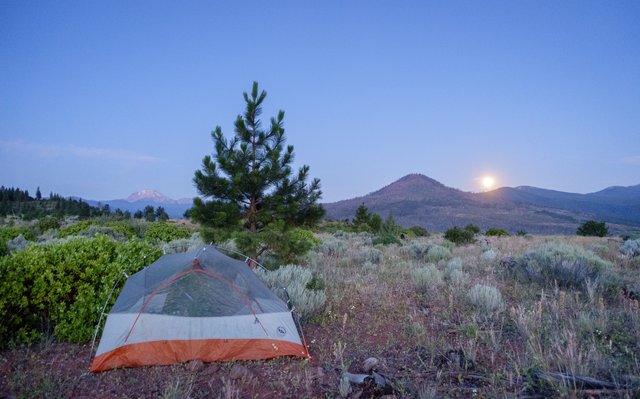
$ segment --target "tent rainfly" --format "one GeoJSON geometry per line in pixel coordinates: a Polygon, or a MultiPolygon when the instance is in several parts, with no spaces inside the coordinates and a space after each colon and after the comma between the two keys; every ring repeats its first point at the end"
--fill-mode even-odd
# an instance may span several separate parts
{"type": "Polygon", "coordinates": [[[196,251],[165,255],[144,269],[128,278],[108,316],[97,351],[90,368],[93,373],[114,368],[172,364],[191,360],[212,361],[268,359],[281,356],[310,357],[298,331],[291,312],[285,303],[266,286],[245,263],[222,254],[210,245],[196,251]]]}

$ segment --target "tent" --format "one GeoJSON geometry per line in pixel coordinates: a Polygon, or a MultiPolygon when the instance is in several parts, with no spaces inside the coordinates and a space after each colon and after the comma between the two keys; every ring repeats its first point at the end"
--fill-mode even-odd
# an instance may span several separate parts
{"type": "Polygon", "coordinates": [[[192,360],[213,361],[267,359],[282,356],[310,357],[287,305],[268,288],[244,262],[226,256],[210,245],[196,251],[164,255],[146,268],[129,277],[109,314],[90,371],[97,372],[114,368],[150,365],[164,365],[192,360]]]}

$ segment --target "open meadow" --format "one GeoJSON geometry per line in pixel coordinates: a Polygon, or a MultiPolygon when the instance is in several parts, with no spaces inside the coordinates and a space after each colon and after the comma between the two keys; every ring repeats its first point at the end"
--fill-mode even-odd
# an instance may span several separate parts
{"type": "MultiPolygon", "coordinates": [[[[403,239],[400,244],[374,245],[372,234],[336,232],[318,234],[319,242],[299,264],[314,274],[314,291],[324,291],[323,297],[297,299],[302,315],[302,326],[312,359],[280,358],[276,360],[206,364],[196,361],[178,365],[115,370],[94,374],[89,373],[90,344],[60,342],[51,335],[29,346],[16,345],[0,353],[0,396],[10,398],[60,397],[143,398],[347,398],[531,397],[638,397],[640,386],[640,253],[638,240],[569,236],[537,236],[477,237],[473,244],[455,245],[438,234],[403,239]],[[367,374],[367,379],[358,381],[358,374],[367,374]]],[[[297,279],[300,273],[291,273],[285,278],[297,279]]]]}

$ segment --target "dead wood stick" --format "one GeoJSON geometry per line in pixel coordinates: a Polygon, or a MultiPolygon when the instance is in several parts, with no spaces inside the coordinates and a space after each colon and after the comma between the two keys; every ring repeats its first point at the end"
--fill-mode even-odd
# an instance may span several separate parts
{"type": "Polygon", "coordinates": [[[627,383],[618,383],[599,380],[591,377],[554,372],[548,372],[536,371],[533,375],[537,378],[550,382],[557,383],[561,383],[582,390],[616,390],[630,388],[627,383]]]}

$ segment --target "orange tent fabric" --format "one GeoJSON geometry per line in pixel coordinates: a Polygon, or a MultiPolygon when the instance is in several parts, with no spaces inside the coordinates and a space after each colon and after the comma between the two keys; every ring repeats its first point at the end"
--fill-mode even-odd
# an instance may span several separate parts
{"type": "Polygon", "coordinates": [[[153,365],[164,365],[192,360],[215,361],[268,359],[280,356],[296,356],[308,358],[309,354],[301,338],[291,312],[283,301],[267,288],[246,264],[226,256],[209,245],[199,250],[180,254],[165,255],[149,266],[128,279],[108,316],[98,348],[90,370],[96,372],[114,368],[153,365]]]}

